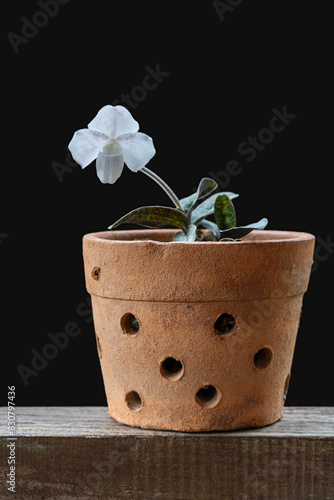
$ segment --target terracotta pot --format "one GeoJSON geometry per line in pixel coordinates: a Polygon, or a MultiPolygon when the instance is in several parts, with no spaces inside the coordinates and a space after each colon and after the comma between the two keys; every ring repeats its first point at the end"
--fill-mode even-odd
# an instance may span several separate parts
{"type": "Polygon", "coordinates": [[[239,428],[264,426],[280,419],[289,383],[292,360],[301,311],[303,295],[307,288],[313,259],[314,237],[306,233],[275,231],[254,231],[240,242],[172,242],[175,230],[137,230],[92,233],[84,236],[83,245],[86,286],[91,295],[96,336],[110,415],[119,422],[137,427],[186,431],[228,430],[239,428]]]}

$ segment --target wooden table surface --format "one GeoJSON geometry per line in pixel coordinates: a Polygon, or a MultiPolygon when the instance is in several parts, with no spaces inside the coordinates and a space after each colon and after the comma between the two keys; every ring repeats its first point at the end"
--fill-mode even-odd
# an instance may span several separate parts
{"type": "Polygon", "coordinates": [[[7,425],[7,408],[3,406],[0,410],[0,449],[1,461],[0,498],[25,499],[89,500],[96,499],[124,499],[221,500],[334,500],[334,407],[286,407],[281,421],[265,428],[226,432],[188,433],[139,429],[119,424],[110,418],[106,407],[20,407],[16,409],[15,436],[9,436],[7,425]],[[15,443],[15,493],[8,492],[5,478],[9,471],[8,459],[9,443],[15,443]]]}

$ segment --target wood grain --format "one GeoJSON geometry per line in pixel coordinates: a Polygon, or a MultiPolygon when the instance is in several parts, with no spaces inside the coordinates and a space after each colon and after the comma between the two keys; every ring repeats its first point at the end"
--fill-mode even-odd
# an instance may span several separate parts
{"type": "Polygon", "coordinates": [[[1,464],[0,498],[36,500],[53,498],[59,500],[126,499],[221,500],[334,500],[334,408],[286,407],[282,421],[264,428],[229,432],[195,433],[182,433],[147,430],[129,427],[119,424],[110,418],[106,407],[17,407],[16,432],[16,459],[17,481],[15,494],[8,492],[5,478],[8,471],[7,408],[1,408],[0,444],[1,464]]]}

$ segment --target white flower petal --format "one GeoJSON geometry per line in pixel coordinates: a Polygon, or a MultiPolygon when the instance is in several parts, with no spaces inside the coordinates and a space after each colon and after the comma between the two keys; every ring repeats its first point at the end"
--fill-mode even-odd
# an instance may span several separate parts
{"type": "Polygon", "coordinates": [[[83,168],[89,165],[92,161],[96,159],[99,151],[105,143],[109,142],[109,137],[106,135],[96,130],[81,129],[75,133],[68,147],[75,161],[83,168]]]}
{"type": "Polygon", "coordinates": [[[101,182],[111,184],[115,183],[120,176],[123,170],[124,162],[123,154],[121,153],[109,155],[102,152],[99,152],[96,163],[97,174],[101,182]]]}
{"type": "Polygon", "coordinates": [[[143,168],[151,159],[156,153],[153,143],[152,138],[145,134],[140,132],[137,133],[125,134],[117,137],[117,142],[122,146],[124,158],[124,161],[126,164],[132,171],[137,172],[143,168]]]}
{"type": "Polygon", "coordinates": [[[88,128],[98,130],[106,134],[111,138],[115,138],[120,135],[127,133],[136,133],[139,129],[139,124],[133,118],[130,112],[125,107],[117,105],[117,106],[106,105],[99,111],[94,119],[88,124],[88,128]]]}

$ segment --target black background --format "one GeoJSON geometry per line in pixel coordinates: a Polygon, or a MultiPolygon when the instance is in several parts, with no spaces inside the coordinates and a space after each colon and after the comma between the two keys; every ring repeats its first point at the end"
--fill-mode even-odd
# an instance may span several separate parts
{"type": "Polygon", "coordinates": [[[212,1],[186,2],[129,1],[115,2],[69,0],[52,18],[35,15],[42,10],[38,1],[14,1],[8,6],[3,29],[4,51],[2,85],[2,130],[7,133],[2,147],[0,248],[3,361],[4,403],[8,385],[15,385],[17,405],[102,405],[106,403],[83,275],[81,240],[85,233],[102,230],[130,210],[146,204],[171,205],[166,195],[146,176],[130,172],[127,168],[115,185],[103,185],[97,178],[94,164],[83,170],[70,161],[67,146],[76,130],[86,127],[102,106],[112,103],[124,94],[141,96],[129,109],[143,131],[153,138],[157,153],[148,166],[162,177],[181,198],[191,193],[202,177],[223,171],[229,159],[239,161],[243,172],[231,178],[228,189],[241,195],[235,203],[240,226],[267,216],[270,228],[311,232],[317,239],[318,257],[305,300],[294,360],[287,405],[334,405],[332,346],[332,276],[334,261],[333,248],[324,249],[321,242],[334,239],[332,226],[331,125],[332,121],[329,36],[331,17],[324,6],[312,2],[242,1],[220,16],[212,1]],[[25,385],[18,371],[19,364],[31,369],[32,349],[40,353],[50,341],[47,334],[62,332],[69,322],[75,322],[80,333],[43,368],[28,377],[25,385]],[[240,143],[269,125],[274,108],[282,111],[285,105],[288,113],[297,115],[251,162],[237,151],[240,143]],[[25,18],[44,25],[14,50],[7,33],[22,35],[25,18]],[[135,87],[141,86],[148,67],[153,68],[167,74],[145,97],[135,87]],[[67,166],[67,171],[56,175],[55,162],[67,166]]]}

